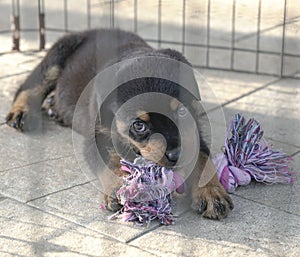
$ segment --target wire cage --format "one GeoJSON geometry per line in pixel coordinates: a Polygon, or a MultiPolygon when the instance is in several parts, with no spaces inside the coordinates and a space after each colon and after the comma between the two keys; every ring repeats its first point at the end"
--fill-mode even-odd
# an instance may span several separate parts
{"type": "Polygon", "coordinates": [[[138,33],[150,44],[158,48],[170,47],[181,51],[191,62],[195,67],[243,72],[265,75],[272,75],[280,77],[300,78],[300,0],[189,0],[52,0],[23,1],[17,0],[5,0],[1,2],[0,37],[2,44],[0,48],[2,54],[12,51],[30,50],[41,50],[48,47],[61,35],[68,32],[101,27],[119,28],[128,30],[138,33]]]}

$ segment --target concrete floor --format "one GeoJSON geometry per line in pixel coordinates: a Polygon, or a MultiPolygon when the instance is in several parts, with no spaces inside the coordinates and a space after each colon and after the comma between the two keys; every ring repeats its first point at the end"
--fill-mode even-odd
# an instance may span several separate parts
{"type": "MultiPolygon", "coordinates": [[[[101,194],[93,185],[79,168],[73,152],[71,130],[57,125],[53,121],[44,120],[42,134],[22,134],[6,126],[0,126],[0,256],[300,256],[299,242],[300,238],[300,136],[298,132],[300,128],[300,94],[299,79],[278,79],[273,77],[207,70],[201,70],[208,83],[200,87],[202,98],[209,108],[221,104],[224,108],[214,111],[224,113],[227,122],[234,113],[241,112],[248,118],[254,117],[261,122],[268,140],[294,157],[292,169],[295,173],[296,182],[292,185],[274,185],[270,186],[254,183],[248,186],[238,188],[232,196],[236,207],[230,216],[221,222],[204,219],[188,209],[179,201],[177,210],[178,218],[173,226],[161,226],[154,221],[149,228],[142,228],[116,220],[111,221],[107,219],[110,213],[99,209],[102,198],[101,194]]],[[[0,120],[3,120],[10,106],[15,91],[19,84],[44,54],[26,52],[3,55],[0,59],[1,70],[0,79],[0,120]]],[[[223,143],[222,121],[216,119],[211,122],[219,133],[215,135],[214,152],[217,152],[223,143]]]]}

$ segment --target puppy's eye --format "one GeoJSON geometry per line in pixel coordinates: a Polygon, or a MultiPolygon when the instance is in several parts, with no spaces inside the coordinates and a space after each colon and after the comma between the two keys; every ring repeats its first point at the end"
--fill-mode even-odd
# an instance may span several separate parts
{"type": "Polygon", "coordinates": [[[135,121],[132,125],[133,129],[137,132],[142,133],[140,132],[145,132],[147,128],[146,124],[144,122],[140,121],[135,121]]]}
{"type": "Polygon", "coordinates": [[[187,113],[187,109],[182,105],[181,104],[177,110],[178,116],[180,117],[184,117],[187,113]]]}

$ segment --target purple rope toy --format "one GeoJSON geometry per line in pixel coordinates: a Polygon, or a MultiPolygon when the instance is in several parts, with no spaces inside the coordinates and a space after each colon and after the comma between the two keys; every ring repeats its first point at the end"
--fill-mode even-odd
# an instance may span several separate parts
{"type": "Polygon", "coordinates": [[[259,123],[253,118],[246,122],[245,118],[240,114],[236,114],[230,124],[227,132],[227,136],[225,140],[225,154],[218,154],[212,159],[217,170],[218,177],[227,192],[231,193],[240,185],[247,185],[251,182],[252,178],[258,182],[262,182],[268,184],[282,183],[286,184],[293,183],[292,173],[289,170],[288,166],[292,158],[281,151],[272,149],[270,144],[269,144],[262,138],[263,132],[259,123]],[[230,131],[231,133],[231,137],[229,137],[230,131]]]}
{"type": "Polygon", "coordinates": [[[121,200],[123,206],[121,210],[111,216],[110,219],[121,216],[125,222],[131,221],[136,222],[137,225],[144,225],[149,224],[152,220],[157,219],[163,224],[166,225],[174,224],[174,216],[172,212],[172,207],[174,204],[172,197],[173,192],[184,193],[184,182],[182,177],[178,173],[174,172],[170,169],[161,166],[151,161],[146,160],[141,157],[137,157],[133,163],[121,159],[121,170],[128,172],[128,176],[123,176],[123,184],[117,193],[121,200]]]}
{"type": "MultiPolygon", "coordinates": [[[[240,185],[246,185],[250,183],[252,178],[259,182],[268,184],[279,183],[293,183],[293,178],[288,166],[291,158],[281,151],[272,149],[270,145],[262,138],[263,132],[259,123],[255,119],[250,119],[247,123],[243,116],[237,114],[231,122],[228,129],[225,141],[225,153],[217,154],[213,159],[219,180],[226,190],[231,193],[240,185]]],[[[172,213],[172,207],[174,204],[172,197],[172,192],[184,193],[184,180],[179,174],[157,164],[139,157],[135,159],[134,164],[121,159],[121,170],[128,172],[128,176],[123,176],[123,184],[117,193],[121,200],[122,209],[111,216],[110,219],[117,217],[122,217],[124,221],[133,221],[140,225],[144,225],[149,224],[152,220],[157,219],[164,225],[174,224],[174,216],[172,213]]]]}

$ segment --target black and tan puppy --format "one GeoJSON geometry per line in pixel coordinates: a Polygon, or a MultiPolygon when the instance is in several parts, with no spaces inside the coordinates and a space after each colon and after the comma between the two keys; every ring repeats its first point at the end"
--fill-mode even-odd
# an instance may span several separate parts
{"type": "MultiPolygon", "coordinates": [[[[47,101],[48,114],[56,119],[60,124],[71,127],[75,108],[80,96],[88,84],[99,72],[116,63],[122,63],[129,59],[144,57],[160,57],[175,60],[190,66],[187,60],[178,52],[170,49],[156,50],[151,47],[137,35],[119,30],[109,30],[101,29],[66,35],[53,45],[41,63],[35,68],[16,93],[12,107],[6,119],[8,125],[22,131],[33,129],[40,116],[36,116],[45,100],[47,101]]],[[[183,90],[178,84],[166,79],[153,77],[139,77],[121,85],[105,99],[100,109],[95,105],[84,115],[82,125],[76,130],[80,133],[85,134],[86,117],[93,116],[90,112],[98,114],[94,128],[94,139],[100,152],[110,169],[119,176],[123,175],[120,170],[119,155],[114,150],[111,138],[113,134],[117,134],[117,140],[124,148],[129,147],[137,154],[166,166],[175,167],[180,154],[181,142],[178,128],[173,121],[184,116],[187,109],[192,113],[199,124],[201,124],[201,118],[198,113],[196,99],[183,90]],[[136,118],[129,117],[127,111],[116,113],[121,105],[136,96],[148,92],[153,92],[165,94],[170,96],[171,101],[157,101],[162,109],[168,110],[174,119],[162,114],[148,111],[143,106],[152,101],[151,97],[145,99],[136,105],[136,118]],[[157,139],[153,140],[151,136],[161,134],[165,140],[157,139]],[[112,128],[112,120],[116,117],[116,132],[112,128]]],[[[196,164],[187,181],[187,190],[192,199],[192,207],[205,217],[215,219],[221,219],[227,216],[233,206],[232,201],[219,182],[209,156],[209,151],[200,133],[200,149],[196,164]],[[204,185],[199,183],[200,177],[204,170],[208,174],[212,174],[209,182],[204,185]]],[[[107,209],[114,210],[121,208],[113,192],[117,189],[117,185],[107,185],[111,194],[107,193],[105,198],[107,209]]],[[[136,72],[137,66],[133,69],[121,66],[116,74],[136,72]]],[[[173,72],[163,63],[157,63],[156,67],[168,73],[173,72]]],[[[89,139],[87,139],[86,148],[87,159],[94,153],[89,153],[89,139]]]]}

